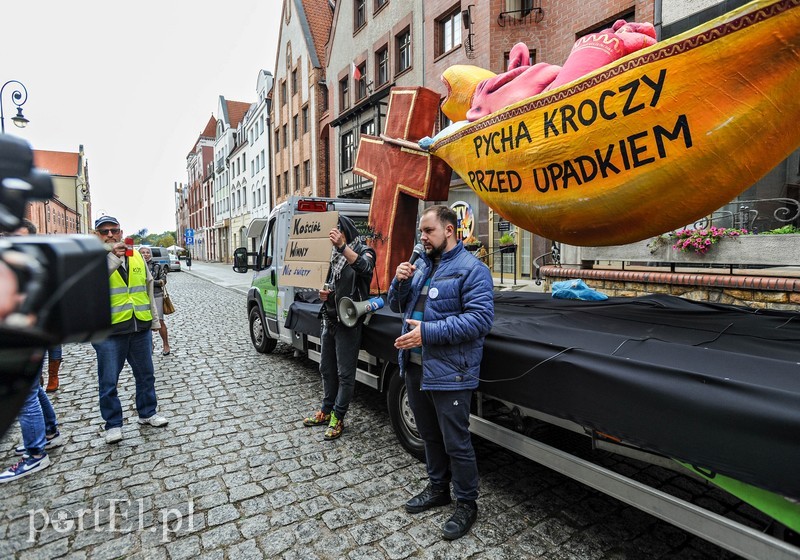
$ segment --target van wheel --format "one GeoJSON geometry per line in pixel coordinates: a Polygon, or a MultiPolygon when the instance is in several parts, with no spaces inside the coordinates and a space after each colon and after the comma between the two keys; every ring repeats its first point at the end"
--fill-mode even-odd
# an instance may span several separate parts
{"type": "Polygon", "coordinates": [[[421,461],[425,460],[424,444],[417,431],[416,422],[408,401],[407,392],[404,380],[399,376],[399,370],[395,369],[390,378],[387,394],[387,406],[391,425],[401,445],[412,455],[421,461]]]}
{"type": "Polygon", "coordinates": [[[249,327],[252,344],[259,353],[269,353],[273,351],[277,344],[277,340],[270,338],[266,331],[259,308],[254,305],[249,314],[249,327]]]}

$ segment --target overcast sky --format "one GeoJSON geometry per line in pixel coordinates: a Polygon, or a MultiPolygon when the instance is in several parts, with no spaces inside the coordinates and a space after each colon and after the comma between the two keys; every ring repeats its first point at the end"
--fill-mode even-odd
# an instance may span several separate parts
{"type": "Polygon", "coordinates": [[[255,102],[257,74],[262,68],[274,73],[282,0],[142,0],[134,3],[103,0],[31,0],[5,5],[0,60],[0,85],[13,78],[26,85],[29,96],[22,110],[30,122],[25,129],[17,129],[9,119],[17,113],[11,99],[11,86],[6,87],[2,98],[6,131],[28,140],[34,149],[77,152],[82,143],[89,163],[94,219],[103,212],[117,217],[128,234],[146,228],[152,233],[175,229],[173,184],[186,181],[186,156],[217,106],[219,94],[236,101],[255,102]]]}

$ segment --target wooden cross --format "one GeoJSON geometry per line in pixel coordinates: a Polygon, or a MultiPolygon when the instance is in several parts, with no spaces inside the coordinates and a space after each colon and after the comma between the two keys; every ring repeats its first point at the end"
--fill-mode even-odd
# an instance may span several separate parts
{"type": "Polygon", "coordinates": [[[452,170],[444,161],[419,148],[417,141],[433,133],[440,100],[439,94],[424,87],[403,88],[396,87],[391,90],[384,135],[377,137],[361,134],[354,172],[372,181],[373,187],[369,218],[369,224],[377,236],[372,245],[376,251],[377,261],[372,287],[373,292],[386,293],[400,263],[409,259],[414,244],[419,200],[447,201],[452,170]]]}

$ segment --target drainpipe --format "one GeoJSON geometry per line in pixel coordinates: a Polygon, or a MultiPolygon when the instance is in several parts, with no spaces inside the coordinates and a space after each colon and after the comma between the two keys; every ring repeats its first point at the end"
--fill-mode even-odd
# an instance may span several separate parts
{"type": "Polygon", "coordinates": [[[655,29],[656,35],[657,40],[661,41],[662,37],[662,0],[654,0],[654,20],[653,24],[655,29]]]}

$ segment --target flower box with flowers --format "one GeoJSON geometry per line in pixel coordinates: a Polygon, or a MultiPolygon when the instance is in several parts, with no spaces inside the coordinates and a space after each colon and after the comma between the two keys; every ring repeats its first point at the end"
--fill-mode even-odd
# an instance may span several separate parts
{"type": "Polygon", "coordinates": [[[716,236],[716,242],[708,238],[712,242],[705,244],[707,236],[702,238],[702,247],[706,251],[695,251],[695,243],[700,246],[700,234],[692,240],[692,230],[683,230],[684,234],[679,238],[668,234],[626,245],[599,247],[580,247],[578,259],[586,261],[615,261],[660,263],[671,262],[683,264],[745,265],[772,266],[800,266],[800,234],[767,235],[763,234],[746,234],[716,236]],[[685,250],[682,246],[689,240],[685,250]]]}

